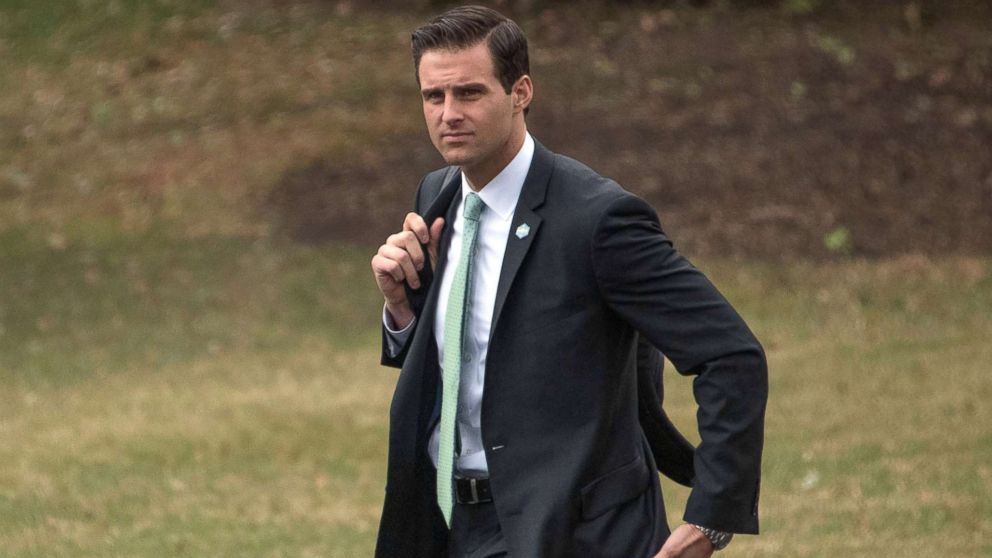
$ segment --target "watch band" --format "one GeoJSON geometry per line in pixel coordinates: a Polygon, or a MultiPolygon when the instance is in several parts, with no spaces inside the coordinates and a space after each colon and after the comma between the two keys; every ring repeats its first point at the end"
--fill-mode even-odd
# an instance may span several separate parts
{"type": "Polygon", "coordinates": [[[713,529],[694,524],[691,524],[703,534],[710,541],[713,546],[715,551],[723,550],[728,545],[733,537],[733,533],[726,532],[713,529]]]}

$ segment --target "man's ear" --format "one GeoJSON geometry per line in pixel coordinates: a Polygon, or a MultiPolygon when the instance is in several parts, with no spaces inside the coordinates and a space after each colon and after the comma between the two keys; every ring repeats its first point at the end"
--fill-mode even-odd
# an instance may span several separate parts
{"type": "Polygon", "coordinates": [[[515,108],[526,109],[529,105],[533,96],[533,85],[529,75],[523,75],[513,84],[512,91],[513,103],[515,108]]]}

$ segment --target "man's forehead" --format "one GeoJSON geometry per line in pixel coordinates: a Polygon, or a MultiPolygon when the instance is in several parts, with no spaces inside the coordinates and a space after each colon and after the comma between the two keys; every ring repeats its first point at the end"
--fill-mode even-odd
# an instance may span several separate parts
{"type": "Polygon", "coordinates": [[[454,80],[466,81],[496,79],[495,67],[488,49],[483,42],[475,46],[457,49],[433,49],[425,51],[421,57],[419,65],[419,73],[422,84],[437,80],[448,82],[454,80]]]}

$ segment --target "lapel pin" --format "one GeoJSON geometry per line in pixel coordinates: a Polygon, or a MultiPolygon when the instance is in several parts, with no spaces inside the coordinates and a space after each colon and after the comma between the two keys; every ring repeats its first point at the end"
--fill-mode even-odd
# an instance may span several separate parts
{"type": "Polygon", "coordinates": [[[522,239],[528,236],[530,231],[530,227],[526,223],[519,225],[515,232],[515,236],[519,239],[522,239]]]}

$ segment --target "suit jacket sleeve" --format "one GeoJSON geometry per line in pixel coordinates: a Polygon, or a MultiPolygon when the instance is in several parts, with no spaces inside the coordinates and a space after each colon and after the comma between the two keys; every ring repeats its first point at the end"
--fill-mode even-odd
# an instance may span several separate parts
{"type": "Polygon", "coordinates": [[[696,375],[693,384],[701,442],[695,453],[692,489],[684,516],[685,521],[720,530],[741,533],[758,533],[757,508],[765,406],[767,398],[767,367],[762,347],[737,313],[706,277],[675,250],[649,204],[624,192],[610,202],[600,216],[591,241],[593,263],[600,291],[610,307],[671,359],[679,373],[696,375]]]}

